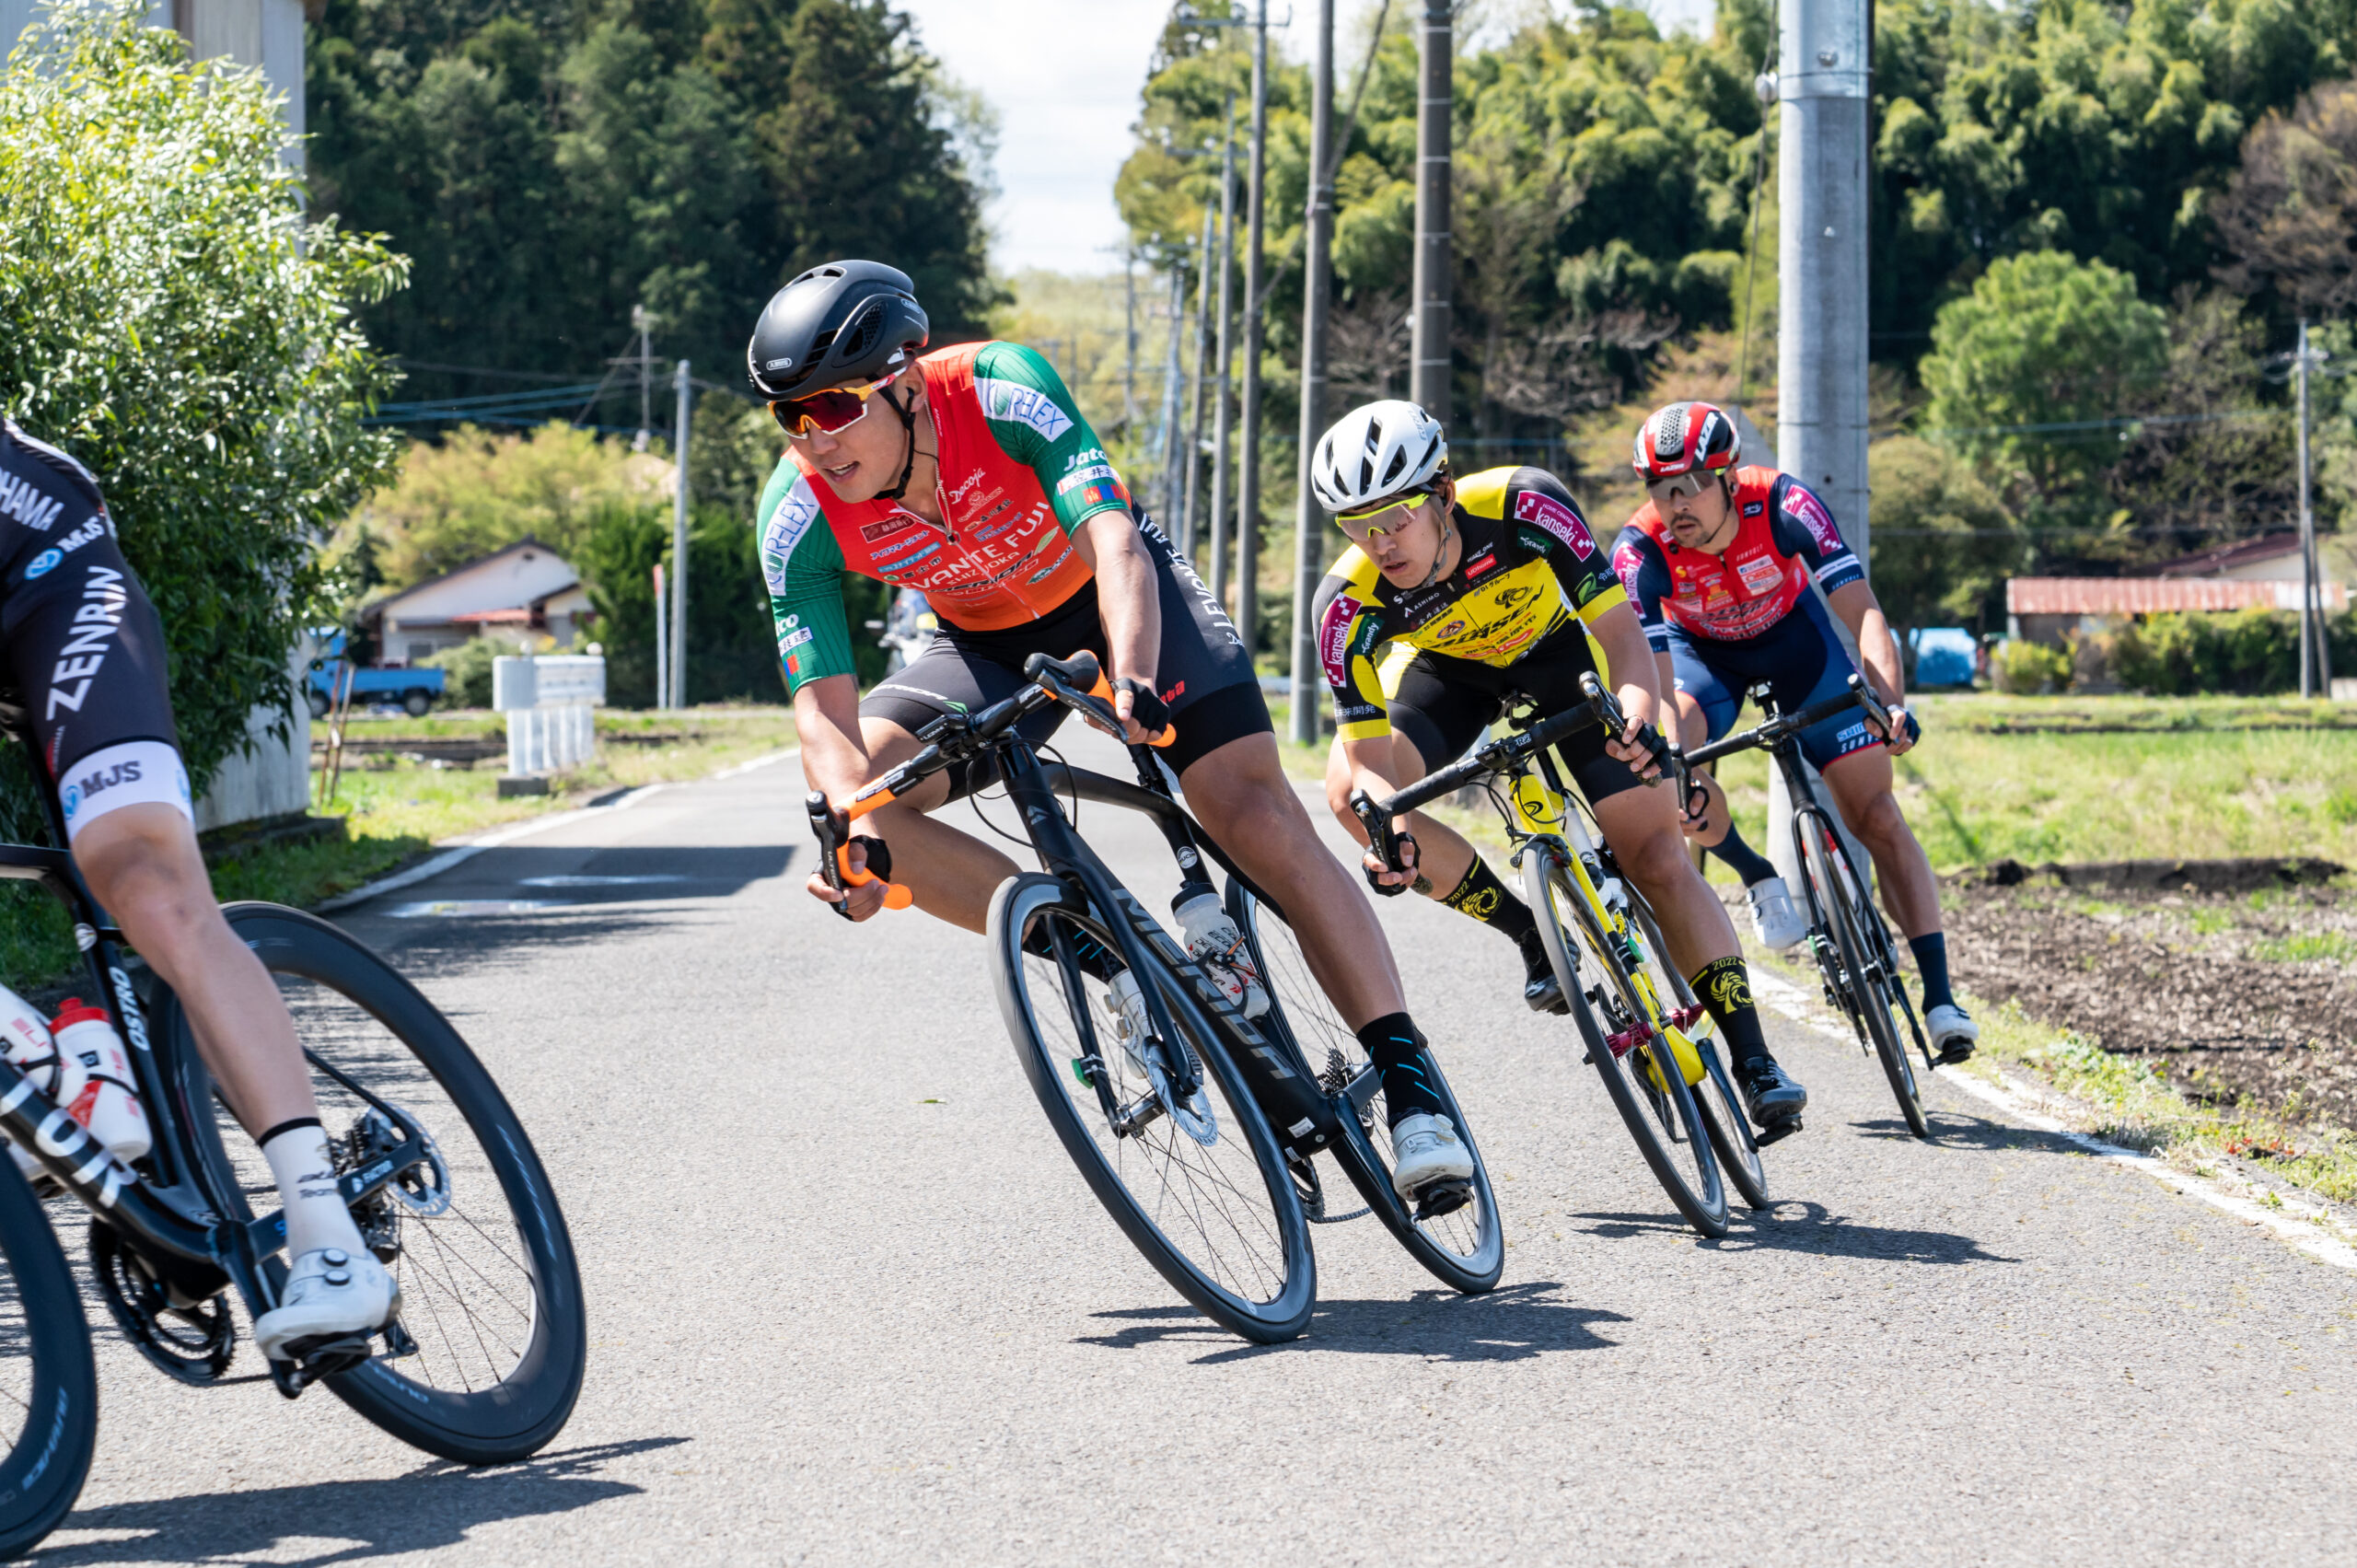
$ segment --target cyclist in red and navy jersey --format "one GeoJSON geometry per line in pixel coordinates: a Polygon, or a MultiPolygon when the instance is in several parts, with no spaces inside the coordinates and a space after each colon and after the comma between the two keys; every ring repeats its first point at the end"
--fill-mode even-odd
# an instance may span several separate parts
{"type": "MultiPolygon", "coordinates": [[[[841,808],[866,784],[916,753],[915,732],[944,714],[977,711],[1018,691],[1030,653],[1066,658],[1086,647],[1101,661],[1131,742],[1175,726],[1177,738],[1163,751],[1199,820],[1295,921],[1312,970],[1380,1070],[1393,1125],[1394,1180],[1403,1195],[1472,1174],[1471,1157],[1429,1085],[1422,1038],[1406,1011],[1394,959],[1365,895],[1323,846],[1284,772],[1251,659],[1227,616],[1129,492],[1053,367],[1028,347],[997,341],[924,353],[930,328],[905,273],[855,260],[818,267],[793,279],[769,301],[748,347],[749,372],[790,439],[761,504],[761,556],[810,784],[841,808]],[[855,685],[841,581],[846,569],[924,593],[941,626],[929,648],[862,699],[855,685]]],[[[960,765],[853,825],[853,866],[905,884],[929,913],[981,933],[993,890],[1018,867],[997,849],[925,815],[976,786],[960,765]]],[[[808,890],[864,921],[882,907],[883,887],[872,880],[840,895],[814,873],[808,890]]],[[[1133,977],[1109,974],[1124,1039],[1144,1040],[1147,1016],[1133,977]]],[[[1053,705],[1028,717],[1020,732],[1036,744],[1056,729],[1065,711],[1053,705]]]]}
{"type": "MultiPolygon", "coordinates": [[[[1620,534],[1612,560],[1676,695],[1684,743],[1694,748],[1729,732],[1747,688],[1766,681],[1785,713],[1840,693],[1854,668],[1810,582],[1858,642],[1869,687],[1891,714],[1895,733],[1886,734],[1861,714],[1840,715],[1802,733],[1802,749],[1875,865],[1885,901],[1913,951],[1922,980],[1926,1027],[1944,1062],[1968,1060],[1979,1031],[1950,990],[1936,881],[1892,794],[1892,758],[1913,747],[1921,729],[1906,707],[1898,645],[1861,564],[1821,500],[1791,474],[1740,464],[1740,435],[1726,412],[1706,402],[1678,402],[1655,411],[1634,438],[1633,466],[1651,496],[1620,534]]],[[[1760,940],[1773,948],[1792,946],[1806,930],[1772,864],[1741,841],[1714,780],[1710,803],[1694,835],[1745,881],[1760,940]]]]}

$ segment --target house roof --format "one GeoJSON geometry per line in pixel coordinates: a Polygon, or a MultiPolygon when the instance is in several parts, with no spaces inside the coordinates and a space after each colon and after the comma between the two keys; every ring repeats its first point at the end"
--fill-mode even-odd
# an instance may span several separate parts
{"type": "Polygon", "coordinates": [[[2289,530],[2134,569],[2129,575],[2139,576],[2178,577],[2201,577],[2223,575],[2236,567],[2244,567],[2297,553],[2300,547],[2298,531],[2289,530]]]}
{"type": "MultiPolygon", "coordinates": [[[[2297,610],[2299,600],[2299,583],[2209,577],[2070,578],[2009,578],[2006,585],[2007,612],[2018,615],[2135,615],[2180,611],[2226,611],[2254,607],[2297,610]]],[[[2347,608],[2348,595],[2344,584],[2323,584],[2326,607],[2333,611],[2347,608]]]]}
{"type": "Polygon", "coordinates": [[[554,559],[562,559],[553,549],[528,533],[508,546],[464,563],[447,571],[420,582],[367,606],[360,614],[364,621],[378,621],[389,610],[418,595],[514,554],[528,551],[537,551],[554,559]]]}

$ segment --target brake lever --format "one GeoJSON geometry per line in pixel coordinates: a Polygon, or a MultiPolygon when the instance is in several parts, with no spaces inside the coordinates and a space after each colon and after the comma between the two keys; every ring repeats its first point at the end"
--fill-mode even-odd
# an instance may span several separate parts
{"type": "MultiPolygon", "coordinates": [[[[1353,789],[1348,803],[1368,835],[1369,843],[1388,873],[1407,873],[1412,868],[1401,861],[1400,842],[1414,842],[1412,836],[1395,832],[1389,815],[1382,810],[1364,788],[1353,789]]],[[[1369,877],[1370,884],[1378,895],[1395,897],[1408,890],[1408,884],[1382,884],[1369,877]]]]}
{"type": "MultiPolygon", "coordinates": [[[[1593,671],[1583,673],[1579,681],[1591,711],[1604,727],[1608,740],[1621,740],[1627,726],[1626,716],[1612,693],[1606,690],[1593,671]]],[[[1679,773],[1683,772],[1682,758],[1664,732],[1649,723],[1640,726],[1635,743],[1646,749],[1658,774],[1656,779],[1672,776],[1673,758],[1679,773]]]]}
{"type": "MultiPolygon", "coordinates": [[[[889,882],[866,870],[853,870],[848,860],[850,815],[834,811],[823,792],[812,791],[805,799],[814,835],[820,845],[820,873],[830,889],[844,897],[831,902],[841,918],[853,919],[848,907],[849,889],[884,880],[886,908],[899,911],[912,907],[913,891],[904,885],[889,882]]],[[[874,797],[877,806],[893,798],[888,788],[874,797]]],[[[862,802],[872,798],[863,794],[862,802]]]]}

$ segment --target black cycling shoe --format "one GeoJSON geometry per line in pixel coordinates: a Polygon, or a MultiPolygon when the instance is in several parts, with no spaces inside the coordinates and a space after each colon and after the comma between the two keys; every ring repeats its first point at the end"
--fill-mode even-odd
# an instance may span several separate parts
{"type": "Polygon", "coordinates": [[[1759,1057],[1742,1063],[1736,1074],[1747,1112],[1760,1134],[1757,1141],[1763,1144],[1800,1130],[1800,1117],[1809,1099],[1805,1087],[1789,1076],[1771,1058],[1759,1057]]]}
{"type": "Polygon", "coordinates": [[[1568,1015],[1569,1007],[1540,939],[1535,932],[1519,943],[1526,966],[1526,984],[1523,993],[1527,1005],[1535,1012],[1568,1015]]]}

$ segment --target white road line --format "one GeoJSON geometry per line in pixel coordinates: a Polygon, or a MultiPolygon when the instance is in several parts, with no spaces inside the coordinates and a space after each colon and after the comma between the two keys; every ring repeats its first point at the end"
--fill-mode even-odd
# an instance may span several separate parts
{"type": "MultiPolygon", "coordinates": [[[[1994,1107],[2033,1129],[2061,1136],[2095,1157],[2119,1163],[2249,1224],[2263,1227],[2316,1260],[2357,1272],[2357,1248],[2321,1231],[2309,1216],[2327,1214],[2320,1207],[2288,1202],[2281,1211],[2226,1190],[2221,1183],[2177,1169],[2158,1159],[2116,1145],[2073,1128],[2038,1109],[2026,1087],[2008,1079],[1994,1086],[1966,1071],[1939,1074],[1937,1078],[1994,1107]]],[[[1815,1000],[1799,987],[1754,965],[1750,970],[1755,995],[1783,1016],[1848,1045],[1854,1040],[1829,1028],[1815,1000]]]]}
{"type": "Polygon", "coordinates": [[[318,912],[331,912],[412,885],[451,869],[482,852],[588,818],[630,808],[650,796],[690,783],[728,778],[799,755],[798,746],[769,753],[704,776],[702,780],[662,783],[636,787],[606,806],[581,807],[531,819],[447,848],[444,853],[405,871],[383,877],[313,906],[318,912]]]}

